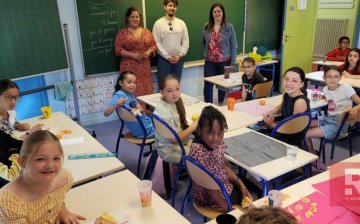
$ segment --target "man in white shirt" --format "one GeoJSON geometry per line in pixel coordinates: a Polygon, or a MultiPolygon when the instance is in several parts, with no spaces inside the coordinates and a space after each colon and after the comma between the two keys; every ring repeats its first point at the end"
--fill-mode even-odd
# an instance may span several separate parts
{"type": "Polygon", "coordinates": [[[175,12],[176,14],[178,4],[178,0],[164,0],[164,4],[165,16],[157,20],[154,25],[153,30],[153,35],[157,44],[157,52],[159,56],[157,68],[157,77],[159,81],[168,74],[174,74],[180,81],[181,79],[183,64],[183,58],[186,54],[188,50],[189,46],[189,40],[188,31],[186,25],[182,20],[175,17],[175,12]]]}

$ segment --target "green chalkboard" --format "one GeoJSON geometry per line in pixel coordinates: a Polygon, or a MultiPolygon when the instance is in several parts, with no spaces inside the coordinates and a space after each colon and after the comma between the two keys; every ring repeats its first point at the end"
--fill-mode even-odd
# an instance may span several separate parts
{"type": "Polygon", "coordinates": [[[273,49],[279,49],[281,46],[282,24],[283,12],[283,1],[265,0],[248,0],[247,3],[246,31],[246,42],[245,53],[251,52],[254,45],[259,46],[265,46],[268,50],[273,49]]]}
{"type": "Polygon", "coordinates": [[[0,77],[11,79],[54,71],[68,68],[63,35],[60,20],[58,8],[56,0],[28,0],[24,1],[18,0],[0,0],[0,77]]]}
{"type": "MultiPolygon", "coordinates": [[[[209,19],[209,12],[212,4],[220,1],[208,0],[180,0],[177,11],[176,16],[181,19],[186,23],[188,29],[190,41],[190,47],[188,52],[184,59],[188,61],[200,60],[203,59],[203,52],[201,52],[200,41],[201,41],[202,29],[204,25],[209,19]]],[[[225,6],[226,17],[227,21],[233,24],[236,30],[238,45],[238,52],[241,52],[242,47],[244,4],[242,0],[222,0],[221,3],[225,6]]],[[[151,31],[156,20],[165,15],[163,4],[163,0],[147,0],[145,1],[147,20],[147,26],[151,31]]]]}
{"type": "Polygon", "coordinates": [[[132,6],[139,8],[142,12],[142,4],[141,0],[76,0],[81,39],[82,51],[85,70],[85,75],[89,75],[117,71],[119,70],[119,58],[115,55],[115,51],[114,47],[116,35],[119,30],[125,26],[125,20],[124,20],[126,9],[132,6]]]}

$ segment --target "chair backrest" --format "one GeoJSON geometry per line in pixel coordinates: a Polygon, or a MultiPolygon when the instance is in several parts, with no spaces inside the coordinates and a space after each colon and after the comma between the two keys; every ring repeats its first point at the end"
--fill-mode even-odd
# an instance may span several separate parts
{"type": "Polygon", "coordinates": [[[353,119],[350,123],[350,126],[354,125],[356,122],[360,122],[360,109],[358,109],[355,117],[354,120],[353,119]]]}
{"type": "Polygon", "coordinates": [[[222,182],[205,167],[200,163],[194,159],[189,156],[184,156],[183,159],[184,164],[187,171],[192,181],[196,183],[198,185],[204,188],[214,190],[220,190],[224,196],[225,199],[228,205],[228,211],[232,210],[232,204],[231,202],[228,194],[225,187],[222,182]]]}
{"type": "Polygon", "coordinates": [[[340,114],[339,119],[340,125],[338,129],[334,138],[333,139],[329,139],[331,142],[331,140],[336,141],[338,138],[340,134],[342,129],[343,129],[343,127],[347,120],[349,116],[349,112],[348,111],[344,111],[340,114]]]}
{"type": "Polygon", "coordinates": [[[272,88],[273,88],[273,81],[269,81],[269,82],[260,83],[255,85],[253,88],[253,99],[257,99],[260,98],[270,96],[272,88]]]}
{"type": "Polygon", "coordinates": [[[175,130],[163,119],[157,115],[156,114],[152,114],[151,117],[152,120],[155,128],[156,133],[162,137],[168,139],[176,139],[176,140],[182,151],[182,155],[186,155],[185,150],[183,144],[179,136],[175,130]]]}
{"type": "MultiPolygon", "coordinates": [[[[131,112],[131,108],[125,105],[122,106],[117,108],[116,111],[117,114],[119,118],[122,123],[122,126],[124,125],[124,121],[129,122],[138,122],[143,132],[143,136],[146,138],[147,137],[147,133],[145,127],[143,123],[139,117],[139,115],[135,115],[131,112]]],[[[121,127],[121,132],[123,128],[123,127],[121,127]]],[[[121,134],[120,132],[119,134],[121,134]]]]}
{"type": "Polygon", "coordinates": [[[302,112],[304,113],[299,113],[286,118],[278,123],[273,129],[271,135],[273,138],[275,135],[275,133],[288,134],[295,134],[303,131],[307,131],[309,129],[311,122],[311,113],[309,112],[302,112]]]}

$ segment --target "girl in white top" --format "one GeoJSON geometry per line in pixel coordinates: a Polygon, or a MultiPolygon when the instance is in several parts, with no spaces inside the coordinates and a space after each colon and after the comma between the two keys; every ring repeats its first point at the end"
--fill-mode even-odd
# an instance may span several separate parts
{"type": "MultiPolygon", "coordinates": [[[[183,144],[187,154],[188,154],[190,147],[191,142],[188,136],[196,130],[198,121],[194,121],[190,126],[187,124],[185,110],[181,97],[180,84],[178,80],[172,75],[168,75],[159,83],[159,87],[162,99],[155,109],[154,113],[158,115],[166,121],[178,134],[183,144]]],[[[166,139],[155,133],[155,145],[160,157],[167,162],[174,164],[178,164],[181,159],[181,150],[175,139],[166,139]]]]}
{"type": "MultiPolygon", "coordinates": [[[[310,128],[306,135],[308,150],[311,152],[315,153],[311,138],[319,138],[323,137],[330,138],[334,138],[339,128],[341,121],[339,117],[342,112],[348,110],[350,114],[348,120],[349,121],[355,118],[357,111],[360,107],[360,98],[355,91],[350,85],[346,84],[340,84],[339,82],[341,78],[341,73],[340,69],[336,66],[327,66],[324,71],[324,76],[323,78],[327,85],[324,87],[323,91],[324,95],[328,102],[328,115],[324,122],[319,127],[317,120],[313,120],[310,128]],[[353,102],[358,106],[352,107],[353,102]]],[[[341,131],[340,137],[346,134],[349,125],[345,123],[341,131]]]]}

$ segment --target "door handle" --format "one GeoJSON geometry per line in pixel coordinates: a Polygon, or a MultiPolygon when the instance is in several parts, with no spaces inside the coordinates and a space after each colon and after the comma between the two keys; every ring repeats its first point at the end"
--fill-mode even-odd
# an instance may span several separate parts
{"type": "Polygon", "coordinates": [[[293,36],[289,34],[287,34],[283,32],[282,39],[282,44],[286,43],[288,41],[288,37],[289,38],[293,36]]]}

